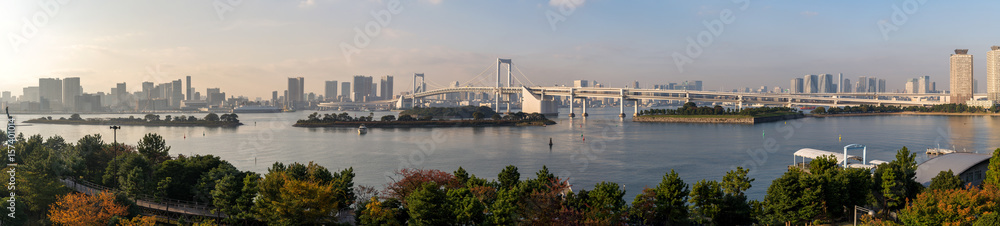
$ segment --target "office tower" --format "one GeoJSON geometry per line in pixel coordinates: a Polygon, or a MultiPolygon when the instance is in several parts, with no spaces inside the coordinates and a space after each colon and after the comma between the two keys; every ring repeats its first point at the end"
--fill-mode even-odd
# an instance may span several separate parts
{"type": "Polygon", "coordinates": [[[371,93],[372,83],[372,77],[360,75],[355,75],[353,81],[354,85],[353,92],[354,92],[353,99],[354,102],[366,102],[371,101],[370,97],[371,93]]]}
{"type": "Polygon", "coordinates": [[[21,98],[21,102],[40,102],[40,88],[37,86],[30,86],[32,87],[27,87],[23,88],[23,94],[21,98]]]}
{"type": "MultiPolygon", "coordinates": [[[[61,79],[55,78],[40,78],[39,81],[39,88],[40,102],[43,106],[47,105],[51,107],[54,106],[61,105],[63,96],[62,93],[62,83],[61,79]]],[[[50,109],[52,108],[43,108],[43,110],[50,109]]]]}
{"type": "MultiPolygon", "coordinates": [[[[843,88],[845,83],[842,82],[844,82],[843,75],[842,73],[838,73],[837,80],[836,80],[838,84],[834,87],[836,93],[839,93],[844,92],[844,88],[843,88]]],[[[849,84],[851,83],[846,83],[849,84]]]]}
{"type": "Polygon", "coordinates": [[[929,76],[919,76],[917,79],[917,93],[926,94],[924,93],[929,93],[930,90],[929,85],[930,87],[929,80],[929,76]]]}
{"type": "Polygon", "coordinates": [[[394,98],[393,85],[394,84],[393,80],[393,76],[387,75],[381,78],[379,83],[380,87],[380,98],[384,100],[390,100],[394,98]]]}
{"type": "Polygon", "coordinates": [[[9,91],[3,91],[2,93],[2,97],[0,97],[0,101],[5,102],[13,102],[15,101],[11,100],[11,92],[9,91]]]}
{"type": "Polygon", "coordinates": [[[919,88],[918,87],[918,79],[908,79],[905,84],[904,87],[905,94],[906,93],[917,93],[919,88]]]}
{"type": "Polygon", "coordinates": [[[789,92],[792,93],[803,93],[803,78],[795,78],[791,80],[791,87],[789,92]]]}
{"type": "Polygon", "coordinates": [[[170,96],[170,106],[174,108],[180,108],[181,101],[184,99],[184,95],[182,91],[183,87],[183,82],[181,79],[177,79],[179,80],[172,81],[171,86],[172,84],[172,88],[170,96]]]}
{"type": "Polygon", "coordinates": [[[939,92],[936,89],[936,82],[931,82],[930,91],[935,93],[939,92]]]}
{"type": "Polygon", "coordinates": [[[278,91],[272,91],[271,107],[272,106],[279,106],[277,105],[278,101],[278,91]]]}
{"type": "Polygon", "coordinates": [[[877,92],[883,93],[886,92],[886,80],[884,79],[878,79],[877,92]]]}
{"type": "Polygon", "coordinates": [[[951,98],[950,103],[964,103],[972,98],[973,92],[973,56],[968,54],[968,49],[956,49],[954,54],[950,55],[950,84],[951,98]]]}
{"type": "Polygon", "coordinates": [[[815,75],[805,75],[803,79],[804,80],[803,91],[805,93],[817,93],[819,92],[818,87],[818,83],[819,81],[817,76],[815,75]]]}
{"type": "Polygon", "coordinates": [[[82,95],[82,88],[80,84],[80,77],[71,77],[63,79],[63,93],[62,91],[63,96],[62,100],[64,101],[64,105],[65,109],[69,110],[73,110],[76,105],[75,104],[76,96],[82,95]]]}
{"type": "Polygon", "coordinates": [[[633,81],[632,88],[635,89],[640,89],[639,84],[639,82],[637,81],[633,81]]]}
{"type": "Polygon", "coordinates": [[[703,90],[703,82],[699,80],[697,80],[693,82],[694,84],[694,86],[692,90],[701,91],[703,90]]]}
{"type": "Polygon", "coordinates": [[[192,93],[194,92],[192,89],[191,80],[191,76],[186,76],[186,88],[184,91],[186,94],[186,100],[192,100],[192,93]]]}
{"type": "Polygon", "coordinates": [[[140,99],[151,99],[152,93],[154,89],[154,83],[152,82],[143,82],[142,85],[142,93],[143,93],[140,99]]]}
{"type": "Polygon", "coordinates": [[[870,77],[867,79],[869,79],[867,84],[868,84],[867,92],[877,92],[878,83],[878,79],[874,77],[870,77]]]}
{"type": "MultiPolygon", "coordinates": [[[[210,105],[220,105],[224,99],[224,95],[220,95],[222,91],[218,88],[208,88],[206,91],[207,103],[210,105]]],[[[287,97],[286,95],[286,99],[287,101],[287,97]]]]}
{"type": "Polygon", "coordinates": [[[380,97],[377,96],[378,90],[377,91],[378,87],[377,84],[373,83],[372,82],[369,92],[368,96],[369,96],[368,100],[370,101],[379,100],[380,97]]]}
{"type": "Polygon", "coordinates": [[[288,78],[288,93],[285,97],[287,104],[293,106],[291,107],[297,108],[304,104],[305,99],[304,84],[304,77],[297,77],[295,78],[288,78]]]}
{"type": "Polygon", "coordinates": [[[990,51],[987,52],[987,90],[986,88],[988,100],[993,101],[1000,101],[1000,46],[992,46],[990,51]]]}
{"type": "Polygon", "coordinates": [[[821,74],[818,76],[817,91],[819,93],[830,93],[833,91],[829,88],[832,86],[832,75],[828,74],[821,74]]]}
{"type": "Polygon", "coordinates": [[[340,91],[341,93],[340,100],[346,102],[351,102],[351,83],[349,82],[342,82],[340,91]]]}
{"type": "Polygon", "coordinates": [[[327,101],[329,101],[336,100],[338,88],[337,85],[338,85],[338,81],[333,80],[335,81],[325,81],[325,85],[324,94],[327,101]]]}
{"type": "Polygon", "coordinates": [[[855,90],[852,89],[852,84],[850,80],[851,79],[843,79],[839,81],[843,82],[840,84],[841,88],[840,92],[845,93],[851,93],[855,90]]]}
{"type": "Polygon", "coordinates": [[[577,88],[582,88],[589,87],[588,81],[586,80],[574,80],[574,87],[577,88]]]}
{"type": "Polygon", "coordinates": [[[859,75],[858,80],[856,83],[855,92],[862,93],[867,92],[868,82],[868,78],[865,76],[860,76],[859,75]]]}

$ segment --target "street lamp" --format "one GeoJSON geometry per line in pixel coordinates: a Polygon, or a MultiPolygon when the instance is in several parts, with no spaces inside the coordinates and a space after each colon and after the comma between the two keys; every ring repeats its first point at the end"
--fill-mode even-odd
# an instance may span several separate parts
{"type": "Polygon", "coordinates": [[[121,127],[116,125],[114,126],[110,126],[110,130],[111,128],[114,132],[114,143],[118,143],[117,142],[116,138],[117,130],[121,128],[121,127]]]}

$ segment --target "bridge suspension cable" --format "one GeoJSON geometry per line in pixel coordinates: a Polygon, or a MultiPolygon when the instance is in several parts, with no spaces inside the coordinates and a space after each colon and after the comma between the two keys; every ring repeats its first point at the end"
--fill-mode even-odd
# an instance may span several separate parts
{"type": "MultiPolygon", "coordinates": [[[[474,82],[478,82],[477,79],[481,79],[484,74],[484,73],[493,68],[494,65],[491,63],[482,71],[471,79],[469,80],[464,83],[465,85],[470,84],[474,82]]],[[[460,85],[462,85],[461,83],[460,85]]],[[[491,74],[492,76],[492,73],[491,74]]]]}
{"type": "Polygon", "coordinates": [[[528,82],[531,86],[537,86],[537,85],[533,83],[527,75],[525,74],[515,65],[514,67],[517,72],[521,74],[528,82]]]}

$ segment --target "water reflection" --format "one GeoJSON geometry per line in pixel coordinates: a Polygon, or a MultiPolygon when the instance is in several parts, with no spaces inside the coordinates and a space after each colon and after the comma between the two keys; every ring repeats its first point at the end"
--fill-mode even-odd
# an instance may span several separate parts
{"type": "MultiPolygon", "coordinates": [[[[951,148],[958,152],[973,152],[977,149],[974,144],[975,136],[974,120],[982,117],[956,117],[952,116],[947,118],[948,125],[950,130],[950,141],[951,147],[946,148],[951,148]]],[[[943,149],[947,147],[942,146],[943,149]]]]}

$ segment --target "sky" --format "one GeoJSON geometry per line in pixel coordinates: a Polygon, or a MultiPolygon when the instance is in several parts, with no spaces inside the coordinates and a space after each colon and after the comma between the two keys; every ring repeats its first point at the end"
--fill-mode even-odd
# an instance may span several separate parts
{"type": "Polygon", "coordinates": [[[240,0],[100,1],[41,0],[0,2],[0,32],[6,40],[0,43],[0,89],[20,96],[23,86],[38,86],[38,78],[80,77],[85,93],[109,92],[116,83],[125,82],[130,92],[139,91],[141,81],[163,83],[191,76],[196,90],[205,94],[205,88],[220,88],[229,95],[270,98],[271,92],[287,90],[287,77],[305,77],[305,91],[323,94],[323,80],[350,81],[354,75],[394,76],[395,92],[410,91],[413,73],[424,73],[430,87],[438,87],[458,81],[462,86],[495,84],[496,58],[512,59],[517,84],[536,86],[571,85],[574,79],[594,80],[609,87],[622,87],[637,80],[644,89],[654,84],[692,80],[704,80],[705,89],[716,90],[763,86],[788,88],[791,79],[808,74],[842,74],[853,81],[862,75],[887,79],[888,90],[902,89],[905,79],[928,75],[940,90],[948,88],[949,55],[961,47],[974,56],[974,77],[985,82],[985,54],[992,45],[1000,45],[1000,33],[995,21],[1000,21],[1000,1],[869,0],[827,1],[709,0],[700,1],[523,0],[468,1],[450,0],[293,0],[271,1],[240,0]]]}

